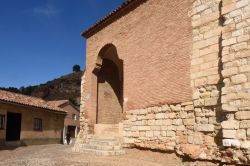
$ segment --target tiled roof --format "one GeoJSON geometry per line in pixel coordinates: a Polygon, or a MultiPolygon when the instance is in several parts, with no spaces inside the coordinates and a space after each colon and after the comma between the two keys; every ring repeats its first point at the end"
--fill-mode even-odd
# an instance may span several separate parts
{"type": "Polygon", "coordinates": [[[68,100],[59,100],[55,101],[47,101],[50,103],[54,105],[63,109],[64,109],[64,108],[65,105],[63,104],[67,104],[66,103],[70,105],[76,109],[76,110],[80,111],[80,108],[79,107],[75,105],[71,102],[68,100]]]}
{"type": "Polygon", "coordinates": [[[59,107],[64,104],[70,101],[66,100],[58,100],[56,101],[47,101],[50,103],[58,107],[59,107]]]}
{"type": "Polygon", "coordinates": [[[90,37],[91,36],[105,27],[113,22],[117,20],[124,15],[125,15],[136,8],[138,6],[143,3],[147,1],[148,0],[128,0],[125,2],[116,9],[114,10],[105,17],[89,28],[80,34],[86,38],[90,37]]]}
{"type": "Polygon", "coordinates": [[[64,110],[58,107],[54,104],[48,102],[39,98],[28,96],[11,92],[6,91],[2,90],[0,90],[0,101],[8,102],[11,103],[18,104],[26,106],[34,107],[48,110],[56,112],[67,113],[64,110]]]}

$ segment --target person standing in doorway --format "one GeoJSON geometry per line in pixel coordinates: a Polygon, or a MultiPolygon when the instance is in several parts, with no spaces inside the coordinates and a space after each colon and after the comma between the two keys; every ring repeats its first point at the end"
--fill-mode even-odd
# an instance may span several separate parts
{"type": "Polygon", "coordinates": [[[68,132],[66,135],[67,144],[69,145],[71,140],[71,134],[68,132]]]}

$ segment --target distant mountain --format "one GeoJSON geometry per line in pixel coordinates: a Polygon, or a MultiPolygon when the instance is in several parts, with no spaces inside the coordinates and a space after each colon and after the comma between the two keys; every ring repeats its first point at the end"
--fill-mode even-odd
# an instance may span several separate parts
{"type": "Polygon", "coordinates": [[[22,87],[19,89],[13,87],[5,88],[0,88],[1,89],[17,93],[19,93],[32,96],[41,98],[45,100],[51,101],[52,100],[69,100],[75,104],[78,105],[80,104],[80,96],[81,78],[83,74],[83,72],[75,72],[61,77],[53,80],[46,83],[35,86],[22,87]]]}

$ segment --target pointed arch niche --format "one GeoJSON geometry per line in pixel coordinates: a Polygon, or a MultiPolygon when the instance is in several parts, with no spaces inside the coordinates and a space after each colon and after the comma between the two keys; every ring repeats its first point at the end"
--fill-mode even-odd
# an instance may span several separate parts
{"type": "Polygon", "coordinates": [[[122,121],[123,103],[123,62],[118,56],[116,47],[112,44],[107,44],[99,52],[95,68],[94,68],[93,72],[97,77],[97,103],[96,124],[117,124],[122,121]]]}

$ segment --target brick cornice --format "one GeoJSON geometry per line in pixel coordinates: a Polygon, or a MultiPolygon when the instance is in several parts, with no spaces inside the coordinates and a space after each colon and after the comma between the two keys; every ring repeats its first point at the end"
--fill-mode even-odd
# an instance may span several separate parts
{"type": "Polygon", "coordinates": [[[110,24],[121,18],[123,16],[127,14],[138,7],[138,6],[147,1],[148,0],[129,0],[125,2],[119,7],[110,13],[105,17],[95,24],[83,32],[82,31],[81,36],[86,37],[84,38],[88,38],[90,37],[110,24]]]}

